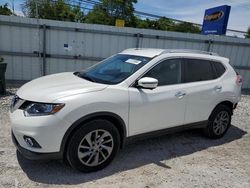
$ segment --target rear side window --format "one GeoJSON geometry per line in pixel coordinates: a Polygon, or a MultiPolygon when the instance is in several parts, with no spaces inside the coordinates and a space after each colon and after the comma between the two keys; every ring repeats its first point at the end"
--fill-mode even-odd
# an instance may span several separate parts
{"type": "Polygon", "coordinates": [[[211,80],[215,78],[215,74],[213,70],[213,68],[210,61],[206,60],[196,59],[185,59],[185,82],[193,82],[202,81],[211,80]]]}
{"type": "Polygon", "coordinates": [[[216,78],[221,77],[219,76],[223,76],[222,75],[225,71],[226,70],[224,66],[219,62],[212,62],[215,68],[217,75],[216,73],[216,78]]]}

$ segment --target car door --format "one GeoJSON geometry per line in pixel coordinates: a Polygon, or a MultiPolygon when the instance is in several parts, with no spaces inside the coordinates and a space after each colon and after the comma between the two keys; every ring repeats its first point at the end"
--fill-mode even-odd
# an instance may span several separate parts
{"type": "Polygon", "coordinates": [[[129,88],[129,103],[130,107],[129,114],[129,132],[130,136],[143,133],[172,127],[182,125],[184,120],[185,109],[186,101],[185,92],[182,87],[182,59],[178,58],[173,59],[167,59],[162,61],[156,65],[143,75],[142,77],[150,77],[154,78],[158,80],[158,86],[154,89],[148,89],[138,88],[134,86],[129,88]]]}
{"type": "Polygon", "coordinates": [[[216,79],[216,73],[212,64],[211,60],[197,59],[193,59],[187,58],[189,59],[184,59],[185,71],[184,77],[185,86],[185,90],[187,94],[186,98],[187,100],[186,110],[184,124],[194,123],[202,121],[207,120],[212,111],[218,102],[221,94],[222,86],[220,79],[216,79]]]}

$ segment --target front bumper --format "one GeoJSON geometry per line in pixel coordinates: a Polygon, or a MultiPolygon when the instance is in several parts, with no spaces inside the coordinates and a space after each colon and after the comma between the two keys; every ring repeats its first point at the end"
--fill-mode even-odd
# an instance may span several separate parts
{"type": "Polygon", "coordinates": [[[10,112],[10,116],[12,128],[12,132],[18,144],[22,148],[29,151],[37,153],[57,153],[61,151],[61,145],[63,137],[70,125],[69,123],[61,119],[55,115],[44,116],[30,117],[25,117],[22,110],[18,109],[11,113],[10,112]],[[24,139],[26,137],[31,137],[42,147],[33,147],[27,144],[24,139]]]}
{"type": "Polygon", "coordinates": [[[57,159],[61,159],[63,158],[63,154],[61,152],[47,153],[40,153],[31,151],[20,146],[20,145],[14,135],[13,132],[11,132],[12,140],[17,149],[22,155],[23,156],[28,159],[33,160],[46,160],[57,159]]]}

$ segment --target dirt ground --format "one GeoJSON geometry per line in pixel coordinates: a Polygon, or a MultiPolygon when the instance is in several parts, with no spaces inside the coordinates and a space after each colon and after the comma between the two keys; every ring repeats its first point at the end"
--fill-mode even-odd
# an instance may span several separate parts
{"type": "Polygon", "coordinates": [[[0,187],[58,187],[104,187],[112,188],[121,187],[138,188],[143,187],[147,188],[152,187],[230,187],[250,187],[250,96],[243,96],[233,117],[232,126],[224,138],[217,140],[211,140],[203,137],[200,131],[194,130],[160,137],[134,143],[125,147],[108,167],[101,171],[93,173],[81,173],[73,170],[68,166],[59,161],[40,162],[27,160],[17,153],[11,141],[10,130],[10,123],[8,113],[8,108],[10,97],[15,91],[15,89],[9,89],[7,97],[0,97],[0,187]]]}

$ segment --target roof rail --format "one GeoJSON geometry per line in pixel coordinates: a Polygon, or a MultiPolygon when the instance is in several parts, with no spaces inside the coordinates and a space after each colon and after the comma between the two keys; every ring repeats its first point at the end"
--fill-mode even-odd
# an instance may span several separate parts
{"type": "Polygon", "coordinates": [[[211,52],[199,50],[184,49],[166,49],[165,51],[160,54],[169,53],[194,53],[201,54],[214,55],[218,56],[218,54],[214,52],[211,52]]]}

